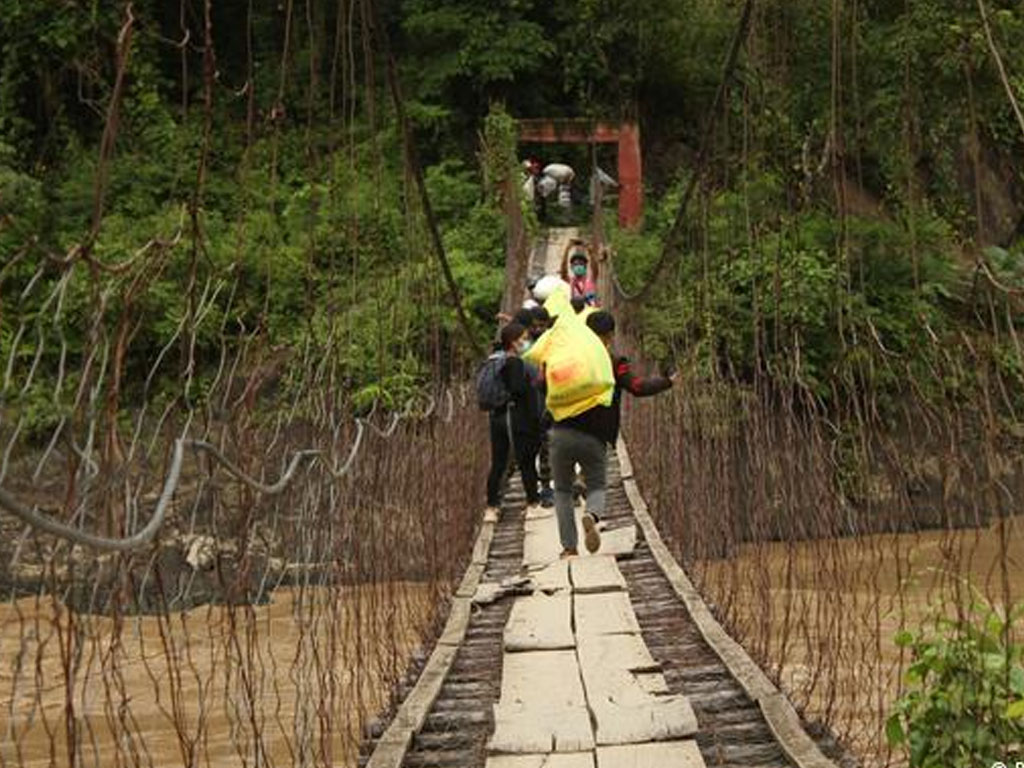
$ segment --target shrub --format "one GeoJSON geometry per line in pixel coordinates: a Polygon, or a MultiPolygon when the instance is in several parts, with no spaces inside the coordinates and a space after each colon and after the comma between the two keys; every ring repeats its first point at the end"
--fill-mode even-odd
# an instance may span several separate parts
{"type": "Polygon", "coordinates": [[[961,620],[937,619],[935,625],[938,632],[930,634],[922,631],[915,636],[905,630],[896,636],[897,645],[909,649],[913,658],[906,675],[908,689],[898,701],[886,724],[889,744],[906,749],[911,768],[963,768],[1009,762],[1024,757],[1024,667],[1022,663],[1023,646],[1012,641],[1011,629],[1015,621],[1024,616],[1024,604],[1019,605],[1004,617],[988,604],[977,604],[961,620]]]}

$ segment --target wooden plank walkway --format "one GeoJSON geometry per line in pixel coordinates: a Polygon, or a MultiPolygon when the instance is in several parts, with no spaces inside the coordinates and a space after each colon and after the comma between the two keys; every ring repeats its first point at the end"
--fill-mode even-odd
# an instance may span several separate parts
{"type": "MultiPolygon", "coordinates": [[[[681,596],[656,559],[625,488],[632,481],[621,477],[618,457],[612,453],[609,462],[608,506],[602,540],[636,538],[632,555],[608,559],[602,552],[568,561],[553,560],[524,571],[525,501],[517,482],[512,485],[493,535],[476,593],[485,599],[472,605],[462,644],[455,648],[451,666],[419,728],[384,760],[377,754],[373,765],[409,768],[531,768],[685,766],[718,766],[772,768],[835,768],[843,750],[828,736],[813,741],[803,729],[784,745],[778,735],[787,720],[766,721],[765,711],[782,704],[733,675],[743,665],[727,653],[727,663],[705,638],[707,630],[697,626],[681,596]],[[593,729],[593,747],[576,752],[518,753],[495,751],[496,716],[504,692],[506,657],[523,656],[534,651],[509,651],[505,645],[514,627],[536,623],[525,614],[510,623],[519,600],[542,596],[570,600],[573,647],[555,650],[576,655],[579,684],[588,713],[588,729],[601,722],[592,715],[591,691],[597,692],[602,683],[598,672],[585,672],[577,660],[592,653],[583,637],[640,637],[643,646],[631,645],[626,671],[607,669],[636,697],[645,692],[657,700],[678,695],[690,706],[697,724],[693,736],[629,745],[609,744],[593,729]],[[616,576],[600,577],[608,562],[614,562],[616,576]],[[577,582],[602,589],[579,593],[573,585],[577,582]],[[810,744],[812,755],[798,752],[810,744]]],[[[373,727],[364,742],[361,765],[366,765],[377,747],[389,750],[382,723],[373,727]]],[[[424,664],[413,665],[399,695],[408,700],[424,664]]],[[[564,627],[564,614],[558,611],[558,623],[564,627]]],[[[534,634],[548,637],[548,629],[534,634]]]]}
{"type": "MultiPolygon", "coordinates": [[[[501,753],[528,755],[532,761],[562,753],[573,753],[572,761],[586,762],[585,753],[591,753],[591,762],[601,760],[596,751],[599,746],[620,745],[622,749],[604,758],[604,763],[647,764],[651,743],[691,737],[698,731],[695,715],[685,696],[668,694],[660,668],[647,651],[615,556],[606,554],[583,555],[564,561],[557,560],[557,530],[549,526],[550,516],[525,516],[524,569],[537,568],[542,572],[566,562],[570,588],[548,595],[541,591],[516,598],[505,632],[501,696],[495,707],[495,731],[488,744],[488,766],[502,763],[501,753]],[[540,539],[542,534],[554,539],[555,547],[540,539]]],[[[697,745],[682,742],[663,745],[658,755],[683,754],[698,756],[694,766],[703,765],[697,745]]]]}

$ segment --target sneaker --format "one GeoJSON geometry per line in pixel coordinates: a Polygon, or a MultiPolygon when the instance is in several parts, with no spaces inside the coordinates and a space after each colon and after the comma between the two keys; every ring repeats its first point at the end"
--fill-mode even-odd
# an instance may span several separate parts
{"type": "Polygon", "coordinates": [[[496,523],[500,516],[500,508],[495,506],[489,506],[484,509],[483,521],[486,522],[496,523]]]}
{"type": "Polygon", "coordinates": [[[582,522],[584,530],[584,542],[588,552],[593,553],[599,550],[601,542],[601,537],[596,525],[595,517],[588,513],[582,516],[582,522]]]}
{"type": "Polygon", "coordinates": [[[573,548],[565,548],[560,554],[560,559],[567,559],[578,555],[577,549],[573,548]]]}
{"type": "Polygon", "coordinates": [[[550,508],[554,506],[554,492],[552,488],[543,488],[540,493],[540,503],[543,508],[550,508]]]}

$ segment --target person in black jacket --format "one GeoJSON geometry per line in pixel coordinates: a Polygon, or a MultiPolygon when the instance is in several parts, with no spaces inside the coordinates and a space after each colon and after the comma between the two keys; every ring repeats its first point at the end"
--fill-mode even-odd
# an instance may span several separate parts
{"type": "Polygon", "coordinates": [[[526,328],[518,323],[512,322],[503,327],[500,333],[500,345],[506,356],[500,375],[510,397],[507,404],[490,412],[491,467],[487,487],[487,516],[496,520],[503,476],[509,460],[510,452],[514,453],[521,475],[528,505],[538,505],[539,497],[536,458],[540,440],[540,414],[536,389],[531,381],[524,363],[519,356],[526,351],[531,343],[526,328]]]}
{"type": "MultiPolygon", "coordinates": [[[[595,438],[605,445],[615,445],[620,427],[620,413],[622,393],[626,391],[637,397],[653,396],[672,387],[675,377],[654,376],[645,378],[638,376],[633,372],[628,358],[612,353],[611,346],[614,336],[615,324],[613,316],[605,311],[597,311],[587,317],[587,325],[604,343],[609,350],[615,379],[615,387],[611,406],[597,406],[561,422],[557,426],[595,438]]],[[[604,470],[599,461],[592,461],[589,471],[586,464],[581,463],[587,487],[587,513],[583,515],[584,540],[588,551],[593,552],[600,547],[600,535],[597,528],[599,517],[603,512],[604,470]],[[595,483],[600,491],[598,504],[591,504],[595,483]]],[[[558,488],[558,483],[556,478],[556,495],[558,488]]]]}
{"type": "Polygon", "coordinates": [[[603,416],[607,420],[603,430],[603,436],[607,443],[614,445],[617,441],[620,428],[620,415],[622,392],[627,391],[635,397],[649,397],[671,389],[678,375],[641,377],[635,374],[627,357],[615,354],[611,349],[614,340],[615,322],[614,318],[608,311],[597,311],[587,317],[586,323],[602,341],[608,349],[612,359],[613,372],[615,377],[615,387],[612,404],[603,416]]]}

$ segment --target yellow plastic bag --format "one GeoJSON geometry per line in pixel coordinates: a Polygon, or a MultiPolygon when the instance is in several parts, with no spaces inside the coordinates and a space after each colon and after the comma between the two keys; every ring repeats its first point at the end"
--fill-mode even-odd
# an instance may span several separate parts
{"type": "Polygon", "coordinates": [[[539,338],[523,358],[544,368],[547,388],[546,406],[556,421],[562,421],[599,405],[610,407],[614,390],[614,376],[609,353],[600,339],[572,309],[568,298],[563,291],[555,291],[545,303],[545,308],[556,318],[552,327],[539,338]]]}

